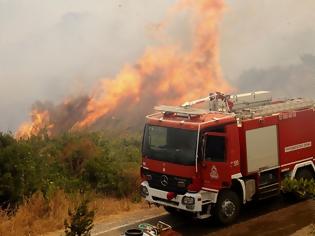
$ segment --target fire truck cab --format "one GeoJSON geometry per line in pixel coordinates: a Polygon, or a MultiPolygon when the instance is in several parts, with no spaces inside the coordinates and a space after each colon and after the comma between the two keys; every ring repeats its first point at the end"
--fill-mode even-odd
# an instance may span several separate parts
{"type": "Polygon", "coordinates": [[[141,188],[141,195],[150,203],[164,206],[167,211],[172,212],[188,211],[194,213],[197,218],[204,219],[213,215],[220,223],[229,224],[235,221],[239,214],[241,205],[256,199],[265,199],[279,194],[281,189],[281,182],[285,177],[310,179],[315,177],[315,149],[313,145],[315,141],[315,109],[313,100],[298,98],[294,99],[272,100],[270,92],[266,91],[257,92],[234,95],[225,95],[221,93],[211,93],[208,97],[185,103],[181,106],[156,106],[157,113],[148,116],[143,136],[141,175],[142,179],[141,188]],[[207,102],[209,109],[196,108],[195,105],[207,102]]]}

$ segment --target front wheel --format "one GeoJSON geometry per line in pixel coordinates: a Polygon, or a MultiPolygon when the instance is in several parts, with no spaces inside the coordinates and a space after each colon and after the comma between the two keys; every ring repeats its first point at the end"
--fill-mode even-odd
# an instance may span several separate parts
{"type": "Polygon", "coordinates": [[[240,200],[237,194],[234,192],[230,190],[224,190],[219,194],[217,202],[214,209],[214,216],[216,220],[217,221],[223,225],[227,225],[232,223],[236,221],[239,215],[240,211],[240,200]]]}

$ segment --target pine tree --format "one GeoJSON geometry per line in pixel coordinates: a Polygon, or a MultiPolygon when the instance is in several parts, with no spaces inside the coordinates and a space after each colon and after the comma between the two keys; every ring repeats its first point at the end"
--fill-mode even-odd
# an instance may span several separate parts
{"type": "Polygon", "coordinates": [[[70,218],[70,225],[66,219],[64,223],[65,227],[65,232],[66,236],[89,236],[91,235],[91,231],[94,225],[93,224],[94,216],[95,214],[93,210],[89,210],[88,207],[88,202],[89,201],[85,200],[81,202],[81,203],[75,210],[75,212],[72,212],[69,208],[68,214],[70,218]]]}

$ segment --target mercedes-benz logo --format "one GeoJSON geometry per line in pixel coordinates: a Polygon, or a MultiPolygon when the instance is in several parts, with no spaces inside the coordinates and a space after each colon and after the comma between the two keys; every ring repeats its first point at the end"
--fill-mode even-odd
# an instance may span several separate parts
{"type": "Polygon", "coordinates": [[[162,186],[164,186],[164,187],[168,185],[168,177],[166,175],[162,175],[161,177],[161,181],[160,181],[162,186]]]}

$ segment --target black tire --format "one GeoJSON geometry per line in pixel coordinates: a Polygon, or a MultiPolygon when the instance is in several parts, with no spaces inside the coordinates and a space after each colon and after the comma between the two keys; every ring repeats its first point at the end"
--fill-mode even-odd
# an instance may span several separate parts
{"type": "Polygon", "coordinates": [[[224,190],[219,194],[217,202],[215,205],[214,212],[214,217],[216,221],[220,224],[227,225],[234,223],[237,219],[240,213],[240,207],[241,205],[239,197],[236,193],[230,190],[224,190]]]}

